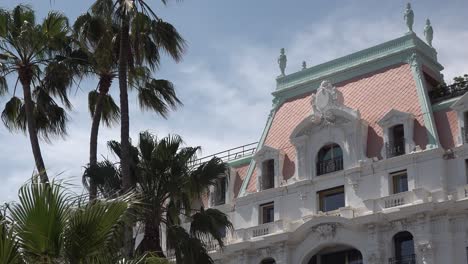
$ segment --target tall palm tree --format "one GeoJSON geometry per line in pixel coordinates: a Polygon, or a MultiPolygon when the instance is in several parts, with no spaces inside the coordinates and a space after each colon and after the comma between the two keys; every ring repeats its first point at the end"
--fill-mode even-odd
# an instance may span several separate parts
{"type": "MultiPolygon", "coordinates": [[[[174,135],[159,139],[147,132],[141,132],[138,147],[132,147],[132,169],[136,178],[136,186],[135,190],[142,203],[142,211],[138,219],[143,225],[143,240],[138,246],[138,252],[156,252],[159,256],[164,257],[161,245],[161,227],[164,226],[167,230],[166,235],[169,249],[173,249],[178,263],[190,264],[201,263],[213,263],[206,250],[207,245],[213,240],[223,246],[223,235],[226,229],[232,229],[232,225],[225,214],[215,209],[204,209],[202,205],[194,206],[201,203],[203,195],[207,193],[210,186],[214,186],[226,171],[226,166],[220,159],[215,158],[197,167],[193,167],[191,163],[196,157],[199,147],[183,147],[183,140],[178,136],[174,135]]],[[[110,141],[109,146],[119,157],[121,154],[121,145],[115,141],[110,141]]],[[[106,186],[114,185],[117,189],[122,186],[115,185],[115,176],[110,175],[110,182],[106,186]]],[[[104,168],[110,164],[102,164],[104,168]]],[[[114,173],[119,170],[114,168],[114,173]]]]}
{"type": "MultiPolygon", "coordinates": [[[[120,110],[109,93],[113,80],[118,76],[117,72],[118,62],[118,46],[114,40],[118,30],[112,19],[110,12],[107,16],[97,15],[92,11],[78,17],[74,25],[74,36],[78,43],[78,48],[84,54],[83,61],[79,64],[81,67],[81,72],[85,75],[97,76],[98,80],[97,88],[89,92],[88,99],[88,104],[92,119],[92,123],[90,137],[90,150],[88,170],[90,170],[88,175],[91,175],[97,164],[97,151],[99,127],[101,122],[108,126],[118,122],[120,114],[120,110]]],[[[94,200],[97,195],[97,189],[93,179],[96,177],[89,177],[89,184],[84,181],[89,190],[89,196],[90,200],[94,200]]]]}
{"type": "Polygon", "coordinates": [[[39,135],[48,140],[50,136],[66,134],[65,125],[67,119],[65,110],[54,101],[53,97],[59,97],[66,107],[71,107],[67,97],[67,90],[72,84],[73,73],[64,64],[64,57],[59,55],[63,54],[69,42],[68,27],[68,19],[58,12],[50,12],[41,24],[36,24],[35,13],[29,6],[19,5],[10,11],[0,8],[0,95],[7,92],[6,75],[15,74],[17,79],[12,98],[8,101],[2,114],[2,119],[8,129],[28,132],[36,167],[42,182],[49,182],[39,143],[39,135]],[[15,95],[18,82],[21,84],[23,92],[22,100],[15,95]]]}
{"type": "Polygon", "coordinates": [[[79,264],[84,263],[117,263],[120,258],[119,254],[123,225],[129,217],[129,208],[135,205],[134,198],[130,195],[107,201],[102,200],[92,203],[88,203],[76,198],[61,185],[52,181],[50,184],[32,183],[25,185],[19,190],[19,201],[7,210],[11,224],[0,222],[0,257],[1,263],[9,264],[30,263],[40,263],[44,264],[61,263],[79,264]]]}
{"type": "MultiPolygon", "coordinates": [[[[87,55],[88,64],[85,71],[98,76],[99,80],[98,89],[99,93],[95,91],[90,92],[89,99],[89,104],[93,119],[90,141],[90,162],[84,180],[85,185],[89,185],[90,199],[94,199],[97,194],[96,184],[93,183],[93,174],[98,177],[93,171],[99,169],[95,167],[97,163],[97,142],[99,126],[101,118],[107,126],[113,123],[119,118],[119,110],[108,93],[112,81],[119,76],[118,66],[119,58],[119,47],[120,32],[113,17],[113,0],[101,0],[91,7],[90,12],[77,18],[74,28],[79,42],[87,55]]],[[[149,109],[165,118],[168,110],[182,104],[175,94],[173,84],[166,80],[151,78],[151,70],[159,61],[159,51],[158,44],[152,37],[147,37],[148,29],[152,27],[153,21],[143,14],[137,14],[138,22],[134,22],[134,32],[131,36],[142,35],[137,37],[132,37],[133,44],[130,48],[137,56],[129,57],[139,63],[131,63],[132,69],[128,74],[130,87],[137,90],[139,103],[142,109],[149,109]],[[150,68],[143,66],[142,61],[147,61],[150,68]],[[142,41],[135,40],[142,39],[142,41]]],[[[134,184],[131,180],[125,182],[125,186],[134,184]]]]}
{"type": "MultiPolygon", "coordinates": [[[[122,150],[121,163],[123,187],[125,191],[129,190],[132,186],[130,171],[130,153],[129,130],[128,85],[128,76],[129,66],[131,70],[135,63],[139,66],[144,65],[149,66],[152,70],[159,65],[159,49],[166,51],[176,61],[180,60],[185,48],[185,42],[175,28],[170,24],[162,20],[149,6],[144,0],[111,0],[97,0],[92,7],[96,10],[107,11],[110,5],[120,22],[119,63],[118,71],[119,75],[120,104],[121,112],[121,139],[120,139],[122,150]]],[[[165,5],[168,0],[161,0],[165,5]]]]}

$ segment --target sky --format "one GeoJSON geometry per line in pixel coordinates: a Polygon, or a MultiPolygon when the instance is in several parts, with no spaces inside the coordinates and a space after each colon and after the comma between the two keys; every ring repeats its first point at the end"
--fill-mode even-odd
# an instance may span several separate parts
{"type": "MultiPolygon", "coordinates": [[[[287,73],[298,71],[303,61],[312,66],[402,36],[406,31],[403,13],[407,1],[397,0],[235,0],[195,0],[173,1],[163,7],[158,0],[146,0],[161,17],[174,25],[187,41],[189,47],[182,61],[177,64],[165,56],[155,77],[172,81],[184,105],[164,119],[150,112],[140,112],[135,94],[129,94],[131,137],[136,139],[139,132],[147,130],[161,137],[173,133],[181,135],[188,146],[202,146],[204,156],[259,140],[269,112],[276,79],[280,72],[276,61],[281,48],[285,48],[288,59],[287,73]]],[[[433,44],[438,52],[439,62],[445,67],[444,74],[447,80],[468,72],[468,24],[466,20],[468,0],[413,0],[412,4],[415,15],[415,31],[422,39],[425,19],[430,18],[435,31],[433,44]]],[[[69,114],[68,135],[64,138],[53,139],[51,143],[42,142],[42,150],[49,176],[64,180],[74,185],[77,192],[81,191],[80,185],[83,168],[88,160],[91,119],[87,109],[87,93],[96,87],[96,79],[85,79],[72,92],[73,109],[69,114]]],[[[0,203],[17,200],[17,189],[30,178],[35,168],[28,138],[23,134],[13,134],[0,124],[0,203]]],[[[37,12],[37,16],[42,19],[50,10],[58,10],[68,16],[71,23],[92,4],[93,0],[38,0],[32,1],[0,0],[0,8],[11,8],[20,3],[30,4],[37,12]]],[[[114,158],[105,145],[108,140],[119,139],[120,128],[100,128],[98,152],[100,157],[114,158]]],[[[118,102],[117,80],[110,89],[118,102]]],[[[4,96],[0,101],[1,108],[9,96],[4,96]]]]}

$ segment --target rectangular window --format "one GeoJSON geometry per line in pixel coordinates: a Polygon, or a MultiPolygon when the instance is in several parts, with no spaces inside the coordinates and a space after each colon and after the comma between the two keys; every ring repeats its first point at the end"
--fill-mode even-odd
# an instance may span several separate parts
{"type": "Polygon", "coordinates": [[[214,195],[214,202],[215,206],[225,204],[226,198],[226,177],[224,177],[217,180],[217,183],[215,187],[214,195]]]}
{"type": "Polygon", "coordinates": [[[274,160],[272,159],[268,160],[263,162],[262,175],[262,188],[263,190],[267,189],[274,188],[274,160]]]}
{"type": "Polygon", "coordinates": [[[404,192],[408,191],[408,180],[407,171],[405,170],[403,171],[401,171],[393,173],[390,174],[393,184],[393,194],[404,192]]]}
{"type": "Polygon", "coordinates": [[[319,205],[320,211],[324,212],[331,211],[338,209],[345,206],[345,199],[344,186],[334,188],[325,190],[318,192],[319,200],[319,205]]]}
{"type": "Polygon", "coordinates": [[[269,222],[274,222],[274,203],[272,202],[270,203],[260,205],[260,224],[271,223],[269,222]]]}

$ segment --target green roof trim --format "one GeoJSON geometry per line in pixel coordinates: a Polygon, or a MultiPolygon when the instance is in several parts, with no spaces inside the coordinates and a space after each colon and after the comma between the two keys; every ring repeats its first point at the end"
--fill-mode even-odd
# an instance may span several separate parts
{"type": "MultiPolygon", "coordinates": [[[[406,63],[413,53],[418,53],[421,63],[436,73],[440,72],[444,67],[437,62],[437,54],[436,50],[428,45],[413,33],[409,33],[401,37],[349,55],[324,63],[281,77],[277,78],[277,88],[273,95],[284,100],[309,92],[316,90],[319,86],[322,80],[327,79],[333,83],[337,83],[355,78],[390,66],[406,63]]],[[[443,76],[438,76],[441,80],[443,76]]]]}
{"type": "Polygon", "coordinates": [[[432,105],[432,108],[433,112],[441,111],[447,109],[448,107],[449,109],[451,105],[461,98],[461,96],[457,96],[459,97],[456,97],[440,102],[436,104],[432,105]]]}
{"type": "Polygon", "coordinates": [[[252,159],[253,155],[248,155],[250,156],[245,156],[241,158],[234,160],[228,161],[227,164],[231,167],[236,167],[249,163],[252,159]]]}

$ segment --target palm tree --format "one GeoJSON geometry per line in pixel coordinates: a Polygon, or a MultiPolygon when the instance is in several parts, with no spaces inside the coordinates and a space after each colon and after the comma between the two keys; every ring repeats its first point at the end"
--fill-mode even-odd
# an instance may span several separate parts
{"type": "MultiPolygon", "coordinates": [[[[132,186],[130,171],[130,153],[129,130],[128,86],[127,77],[128,70],[133,68],[135,62],[138,66],[144,65],[149,66],[152,70],[159,65],[159,49],[166,51],[176,61],[180,60],[185,48],[185,42],[175,28],[170,24],[163,21],[148,5],[144,0],[114,0],[98,0],[94,3],[93,8],[100,11],[105,12],[109,10],[113,10],[120,22],[119,55],[119,66],[118,68],[119,80],[121,118],[121,139],[120,139],[122,150],[121,163],[123,187],[125,191],[129,190],[132,186]]],[[[161,0],[165,5],[168,0],[161,0]]]]}
{"type": "Polygon", "coordinates": [[[67,108],[71,107],[67,97],[67,90],[72,84],[73,74],[68,67],[64,67],[65,58],[61,56],[69,42],[67,18],[58,12],[50,12],[41,24],[36,24],[35,13],[29,6],[19,5],[10,11],[0,8],[0,95],[5,94],[7,89],[6,75],[15,74],[17,79],[12,98],[8,101],[2,114],[2,119],[7,128],[13,131],[18,130],[28,132],[36,167],[42,182],[49,182],[39,143],[39,135],[48,141],[51,136],[66,134],[65,125],[67,118],[65,110],[54,101],[53,97],[58,97],[67,108]],[[18,82],[22,85],[23,100],[16,96],[16,90],[18,82]]]}
{"type": "MultiPolygon", "coordinates": [[[[131,148],[132,158],[132,169],[136,182],[135,191],[140,198],[142,205],[142,211],[138,219],[142,224],[144,229],[142,242],[138,246],[138,252],[156,252],[159,256],[164,257],[161,242],[160,232],[163,225],[166,229],[166,235],[169,249],[173,249],[178,263],[190,264],[199,263],[213,263],[205,248],[214,240],[223,248],[223,235],[226,229],[232,229],[232,225],[225,214],[215,209],[203,209],[202,196],[208,192],[208,188],[215,185],[221,177],[225,176],[226,166],[220,159],[215,158],[197,167],[191,165],[200,149],[199,147],[183,147],[183,140],[178,136],[174,135],[159,139],[147,132],[141,132],[139,140],[139,146],[131,148]]],[[[117,141],[112,141],[108,144],[117,156],[121,156],[121,146],[117,141]]],[[[109,174],[110,183],[104,186],[115,185],[115,176],[109,174]]],[[[120,170],[115,168],[107,170],[117,172],[120,170]]],[[[111,165],[107,163],[103,167],[111,165]]]]}
{"type": "Polygon", "coordinates": [[[72,264],[91,263],[117,263],[120,258],[119,249],[124,224],[130,216],[129,209],[136,204],[134,198],[130,195],[111,200],[102,200],[91,203],[83,202],[81,198],[76,198],[59,183],[53,182],[46,184],[33,182],[22,187],[19,191],[19,202],[7,210],[10,223],[0,222],[0,257],[1,263],[9,264],[24,263],[68,263],[72,264]]]}
{"type": "MultiPolygon", "coordinates": [[[[85,186],[89,186],[91,200],[97,196],[97,189],[93,179],[100,177],[93,171],[97,170],[97,140],[100,120],[103,120],[106,125],[110,125],[116,122],[119,117],[119,110],[108,93],[110,87],[113,80],[118,77],[119,46],[117,42],[120,38],[118,27],[112,17],[112,0],[97,2],[92,8],[90,12],[79,17],[75,23],[74,28],[82,50],[86,53],[87,61],[84,72],[98,76],[99,80],[97,91],[92,91],[89,95],[89,106],[93,119],[90,140],[90,161],[84,179],[85,186]]],[[[154,67],[159,61],[159,53],[158,44],[146,36],[148,32],[147,28],[151,28],[153,21],[143,14],[137,14],[138,20],[132,28],[137,29],[133,35],[141,34],[141,36],[135,37],[131,49],[139,55],[133,57],[138,61],[136,65],[132,63],[132,69],[129,73],[129,86],[138,91],[138,100],[141,108],[151,110],[166,118],[168,110],[181,104],[175,93],[172,83],[166,80],[151,78],[151,68],[143,67],[141,61],[148,61],[149,67],[154,67]],[[143,41],[135,41],[137,38],[143,41]]]]}
{"type": "MultiPolygon", "coordinates": [[[[120,110],[109,93],[110,88],[113,81],[118,76],[117,72],[118,62],[118,47],[115,43],[114,38],[118,32],[116,25],[112,21],[111,13],[106,16],[97,15],[92,11],[78,17],[74,25],[74,36],[78,43],[79,50],[85,55],[83,60],[80,64],[82,74],[96,76],[99,80],[96,89],[89,92],[88,99],[88,104],[92,119],[90,139],[90,152],[88,170],[87,175],[92,175],[97,163],[97,150],[99,127],[101,122],[108,126],[118,122],[120,115],[120,110]]],[[[89,199],[94,200],[97,195],[97,189],[93,179],[97,177],[89,177],[89,185],[86,180],[83,181],[89,190],[89,199]]]]}

